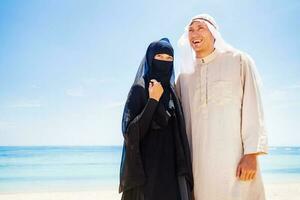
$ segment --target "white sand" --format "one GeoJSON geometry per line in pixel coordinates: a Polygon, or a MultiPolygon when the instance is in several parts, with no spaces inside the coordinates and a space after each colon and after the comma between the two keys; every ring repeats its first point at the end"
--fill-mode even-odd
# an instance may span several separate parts
{"type": "Polygon", "coordinates": [[[298,183],[277,183],[265,184],[265,188],[267,200],[296,200],[300,199],[300,182],[298,183]]]}
{"type": "Polygon", "coordinates": [[[121,196],[114,190],[103,190],[99,189],[101,190],[82,191],[78,191],[58,192],[48,192],[22,193],[4,194],[0,194],[0,200],[120,200],[121,196]]]}
{"type": "MultiPolygon", "coordinates": [[[[25,193],[1,194],[0,195],[0,200],[120,200],[120,196],[115,189],[100,189],[98,190],[85,191],[63,192],[47,192],[25,193]]],[[[267,200],[295,200],[299,199],[300,195],[300,182],[298,183],[273,183],[265,185],[267,200]]]]}

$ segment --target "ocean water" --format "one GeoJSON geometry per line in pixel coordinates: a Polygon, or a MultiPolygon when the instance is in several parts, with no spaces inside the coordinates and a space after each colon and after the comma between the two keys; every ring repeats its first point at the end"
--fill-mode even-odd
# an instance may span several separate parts
{"type": "Polygon", "coordinates": [[[55,191],[80,189],[81,190],[103,187],[113,187],[117,188],[120,161],[121,157],[121,147],[114,147],[90,146],[86,147],[82,146],[55,146],[25,147],[21,146],[15,147],[2,147],[0,149],[0,192],[48,191],[55,191]]]}
{"type": "MultiPolygon", "coordinates": [[[[30,147],[20,146],[10,147],[0,146],[0,193],[36,191],[82,190],[94,188],[113,187],[117,190],[118,186],[119,168],[121,157],[122,148],[118,146],[42,146],[30,147]]],[[[264,182],[300,182],[300,147],[271,147],[268,156],[260,156],[260,161],[264,182]]]]}

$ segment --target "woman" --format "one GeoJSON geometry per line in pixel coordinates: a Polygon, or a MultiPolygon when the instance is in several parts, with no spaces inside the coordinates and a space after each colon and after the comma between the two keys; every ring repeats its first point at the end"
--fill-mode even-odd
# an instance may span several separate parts
{"type": "Polygon", "coordinates": [[[164,38],[150,44],[147,50],[146,55],[142,61],[128,96],[123,115],[122,126],[122,130],[124,138],[123,152],[120,173],[120,187],[119,191],[124,193],[122,195],[122,200],[186,200],[191,199],[191,192],[193,185],[190,155],[181,107],[174,91],[173,49],[168,39],[164,38]]]}

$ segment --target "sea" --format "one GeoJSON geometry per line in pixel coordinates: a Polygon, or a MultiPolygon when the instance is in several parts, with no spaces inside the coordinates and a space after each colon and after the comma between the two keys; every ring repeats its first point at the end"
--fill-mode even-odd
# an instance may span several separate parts
{"type": "MultiPolygon", "coordinates": [[[[61,191],[86,190],[104,188],[110,188],[118,189],[120,163],[122,150],[122,146],[0,146],[0,193],[34,192],[37,191],[61,191]]],[[[259,160],[262,171],[263,178],[265,183],[288,183],[295,182],[300,183],[300,147],[270,147],[268,155],[260,156],[259,160]]]]}

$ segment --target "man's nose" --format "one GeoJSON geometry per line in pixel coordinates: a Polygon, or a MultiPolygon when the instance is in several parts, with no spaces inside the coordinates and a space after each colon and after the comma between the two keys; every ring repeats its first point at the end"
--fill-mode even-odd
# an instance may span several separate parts
{"type": "Polygon", "coordinates": [[[190,34],[191,38],[194,38],[199,36],[199,33],[195,32],[193,32],[190,34]]]}

